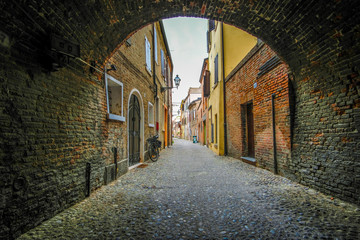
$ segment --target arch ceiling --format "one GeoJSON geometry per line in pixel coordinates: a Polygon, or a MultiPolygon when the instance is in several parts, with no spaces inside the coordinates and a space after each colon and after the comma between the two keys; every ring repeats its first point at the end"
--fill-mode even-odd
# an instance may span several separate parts
{"type": "Polygon", "coordinates": [[[101,64],[111,53],[129,34],[147,24],[165,18],[183,16],[216,19],[239,27],[260,38],[272,47],[290,66],[292,70],[299,73],[304,70],[304,66],[313,66],[318,75],[332,75],[338,77],[343,74],[351,74],[359,63],[359,38],[360,34],[359,15],[359,4],[355,1],[343,1],[339,0],[321,1],[312,0],[302,1],[279,0],[275,1],[266,0],[232,1],[228,0],[210,1],[155,0],[111,1],[92,0],[74,1],[27,1],[18,1],[9,2],[4,1],[0,3],[3,13],[0,20],[5,23],[1,30],[14,38],[12,44],[19,47],[22,51],[30,51],[32,56],[36,46],[41,48],[48,34],[52,32],[76,42],[80,44],[82,58],[88,61],[93,60],[101,64]]]}

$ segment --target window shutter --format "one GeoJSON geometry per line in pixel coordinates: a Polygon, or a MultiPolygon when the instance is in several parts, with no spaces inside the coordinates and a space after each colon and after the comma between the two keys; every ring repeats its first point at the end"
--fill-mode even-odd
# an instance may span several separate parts
{"type": "Polygon", "coordinates": [[[158,63],[157,47],[157,33],[155,25],[154,26],[154,45],[155,59],[156,63],[158,63]]]}
{"type": "Polygon", "coordinates": [[[165,75],[165,64],[164,53],[162,49],[161,50],[161,72],[164,77],[165,75]]]}
{"type": "Polygon", "coordinates": [[[217,54],[214,61],[215,69],[214,84],[217,84],[218,82],[218,56],[217,54]]]}
{"type": "Polygon", "coordinates": [[[151,61],[151,46],[149,40],[148,43],[148,63],[150,73],[151,71],[151,64],[152,66],[151,61]]]}
{"type": "Polygon", "coordinates": [[[209,32],[215,29],[215,21],[213,20],[209,20],[209,32]]]}
{"type": "Polygon", "coordinates": [[[207,34],[207,52],[210,53],[210,43],[211,45],[210,40],[210,33],[208,30],[206,36],[207,34]]]}
{"type": "Polygon", "coordinates": [[[169,67],[167,62],[165,59],[165,68],[164,72],[165,76],[165,81],[168,87],[169,85],[170,87],[169,81],[168,83],[169,73],[168,75],[169,67]]]}
{"type": "Polygon", "coordinates": [[[151,72],[151,50],[150,43],[146,37],[145,38],[145,45],[146,53],[145,51],[146,59],[146,67],[149,72],[151,72]]]}
{"type": "Polygon", "coordinates": [[[208,97],[210,94],[210,72],[207,70],[206,69],[205,75],[203,79],[203,93],[204,97],[208,97]]]}

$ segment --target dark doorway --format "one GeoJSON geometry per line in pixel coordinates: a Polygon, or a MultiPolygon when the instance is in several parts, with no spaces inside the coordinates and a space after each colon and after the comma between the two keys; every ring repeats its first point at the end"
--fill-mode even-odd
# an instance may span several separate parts
{"type": "Polygon", "coordinates": [[[249,157],[255,158],[255,153],[254,134],[254,127],[253,108],[253,103],[251,102],[246,105],[246,119],[247,135],[247,139],[248,157],[249,157]]]}
{"type": "Polygon", "coordinates": [[[140,111],[140,105],[138,99],[135,95],[132,95],[130,100],[129,111],[129,166],[132,166],[140,162],[140,118],[141,120],[140,111]]]}

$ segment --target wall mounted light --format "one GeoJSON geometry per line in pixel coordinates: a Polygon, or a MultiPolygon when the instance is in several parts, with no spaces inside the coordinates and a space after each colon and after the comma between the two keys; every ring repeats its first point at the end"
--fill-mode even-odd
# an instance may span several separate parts
{"type": "Polygon", "coordinates": [[[115,65],[113,64],[111,64],[109,69],[106,69],[106,72],[112,71],[116,71],[117,69],[115,65]]]}
{"type": "MultiPolygon", "coordinates": [[[[174,80],[176,88],[178,88],[180,84],[181,79],[180,79],[178,75],[176,75],[176,78],[175,76],[174,80]]],[[[170,89],[175,88],[175,87],[161,87],[161,92],[165,92],[163,91],[170,89]]]]}

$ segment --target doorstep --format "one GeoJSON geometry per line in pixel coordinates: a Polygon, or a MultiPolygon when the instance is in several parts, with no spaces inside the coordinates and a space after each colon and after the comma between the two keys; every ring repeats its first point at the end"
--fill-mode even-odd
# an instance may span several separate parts
{"type": "Polygon", "coordinates": [[[129,167],[128,170],[131,170],[138,167],[139,166],[143,164],[144,163],[140,163],[136,164],[132,166],[129,167]]]}
{"type": "Polygon", "coordinates": [[[241,160],[246,163],[256,166],[256,159],[251,157],[241,157],[241,160]]]}

